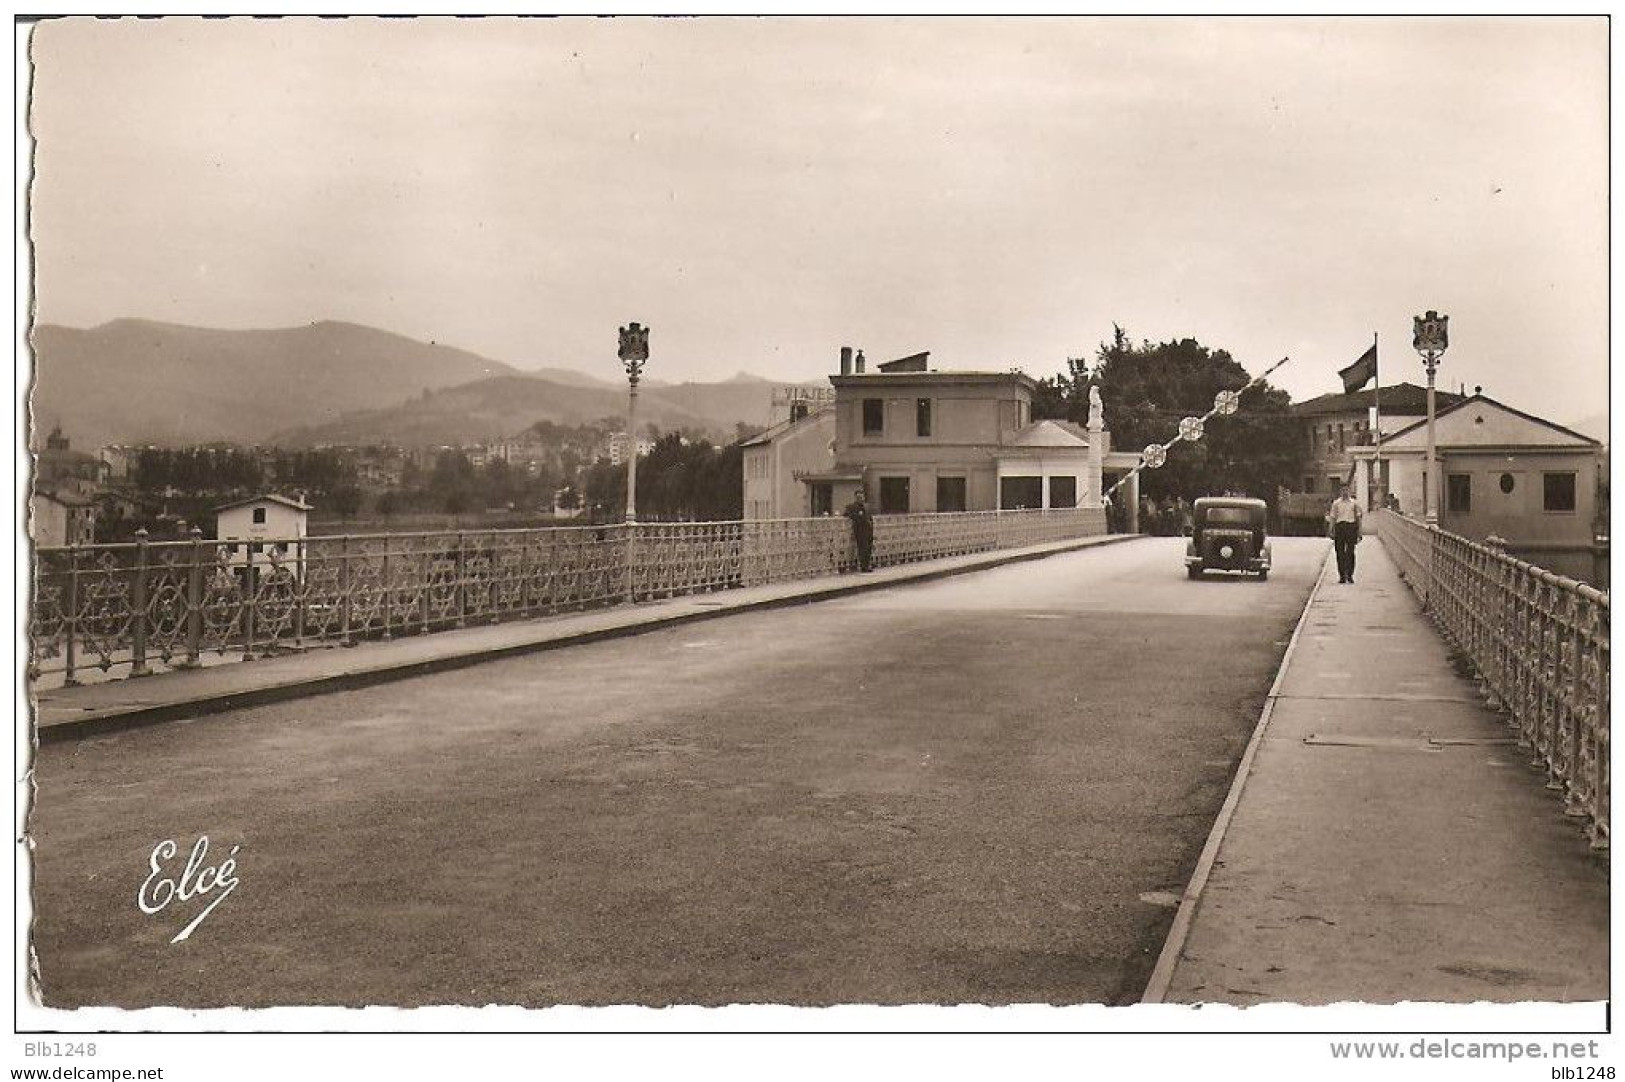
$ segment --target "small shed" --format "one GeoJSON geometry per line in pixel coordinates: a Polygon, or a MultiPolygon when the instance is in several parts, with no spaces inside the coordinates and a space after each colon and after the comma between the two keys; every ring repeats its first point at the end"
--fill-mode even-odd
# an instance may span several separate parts
{"type": "Polygon", "coordinates": [[[278,562],[296,569],[302,566],[302,539],[306,536],[308,512],[313,508],[301,499],[272,494],[266,494],[231,502],[216,508],[216,536],[232,567],[248,565],[250,551],[256,565],[278,562]]]}

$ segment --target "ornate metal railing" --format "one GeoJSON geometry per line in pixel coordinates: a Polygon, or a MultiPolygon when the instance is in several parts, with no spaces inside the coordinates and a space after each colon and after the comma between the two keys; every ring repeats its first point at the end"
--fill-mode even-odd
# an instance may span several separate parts
{"type": "Polygon", "coordinates": [[[1610,837],[1609,594],[1393,512],[1376,512],[1379,536],[1404,577],[1433,616],[1444,635],[1472,664],[1489,705],[1506,713],[1519,742],[1548,773],[1548,787],[1563,793],[1567,814],[1586,818],[1592,845],[1605,849],[1610,837]]]}
{"type": "MultiPolygon", "coordinates": [[[[103,679],[364,641],[840,573],[856,566],[851,530],[845,518],[810,519],[335,536],[216,543],[195,533],[190,540],[36,549],[28,675],[33,681],[103,679]]],[[[884,566],[1106,533],[1104,513],[1096,509],[882,515],[875,519],[874,565],[884,566]]]]}

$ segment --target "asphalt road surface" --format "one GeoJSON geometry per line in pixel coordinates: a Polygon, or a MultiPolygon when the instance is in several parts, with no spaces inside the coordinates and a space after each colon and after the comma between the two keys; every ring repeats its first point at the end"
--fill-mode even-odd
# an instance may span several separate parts
{"type": "Polygon", "coordinates": [[[1280,538],[1271,579],[1185,579],[1179,539],[1149,539],[791,609],[741,615],[411,680],[41,748],[36,763],[34,940],[46,1003],[74,1005],[869,1003],[1131,1002],[1138,997],[1242,752],[1327,543],[1280,538]],[[145,912],[138,906],[155,844],[171,838],[179,852],[146,887],[152,909],[201,834],[213,866],[235,846],[235,886],[184,941],[170,943],[225,887],[145,912]]]}

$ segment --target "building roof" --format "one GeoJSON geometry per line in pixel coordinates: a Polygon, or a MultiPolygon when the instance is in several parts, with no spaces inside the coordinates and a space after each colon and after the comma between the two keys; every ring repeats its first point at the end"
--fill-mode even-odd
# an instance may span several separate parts
{"type": "Polygon", "coordinates": [[[906,372],[924,372],[928,370],[929,351],[924,351],[876,365],[880,373],[906,372]]]}
{"type": "Polygon", "coordinates": [[[831,375],[828,380],[838,389],[845,388],[849,389],[882,388],[891,386],[950,385],[959,384],[963,385],[1013,383],[1024,386],[1030,391],[1036,391],[1038,381],[1023,372],[952,371],[906,372],[894,371],[846,375],[831,375]]]}
{"type": "Polygon", "coordinates": [[[297,510],[306,511],[312,510],[312,506],[299,500],[275,494],[262,494],[252,497],[239,499],[213,508],[216,513],[239,507],[262,502],[277,503],[297,510]]]}
{"type": "Polygon", "coordinates": [[[85,508],[94,506],[94,502],[91,498],[65,491],[52,489],[43,489],[35,491],[35,497],[47,499],[67,507],[85,508]]]}
{"type": "MultiPolygon", "coordinates": [[[[1426,389],[1406,381],[1395,385],[1378,389],[1370,388],[1355,392],[1326,394],[1291,406],[1291,412],[1297,416],[1364,412],[1377,404],[1379,393],[1382,410],[1396,414],[1426,414],[1426,389]]],[[[1446,391],[1435,391],[1437,408],[1462,402],[1462,396],[1446,391]]]]}
{"type": "Polygon", "coordinates": [[[1060,448],[1087,449],[1089,443],[1086,431],[1071,423],[1047,419],[1033,422],[1016,431],[1005,446],[1016,448],[1060,448]]]}
{"type": "Polygon", "coordinates": [[[815,471],[793,471],[793,478],[797,481],[808,483],[846,481],[863,481],[864,473],[862,467],[846,467],[815,471]]]}
{"type": "Polygon", "coordinates": [[[760,432],[739,442],[739,446],[744,447],[757,446],[771,442],[796,426],[816,419],[832,410],[833,405],[826,403],[802,416],[778,422],[760,432]]]}
{"type": "MultiPolygon", "coordinates": [[[[1516,409],[1482,394],[1475,394],[1467,398],[1460,399],[1446,409],[1437,410],[1435,416],[1436,425],[1439,420],[1457,413],[1475,404],[1486,404],[1539,427],[1561,434],[1587,447],[1600,449],[1602,445],[1600,441],[1540,417],[1516,409]]],[[[1426,422],[1425,418],[1383,437],[1384,448],[1406,436],[1425,428],[1426,422]]]]}

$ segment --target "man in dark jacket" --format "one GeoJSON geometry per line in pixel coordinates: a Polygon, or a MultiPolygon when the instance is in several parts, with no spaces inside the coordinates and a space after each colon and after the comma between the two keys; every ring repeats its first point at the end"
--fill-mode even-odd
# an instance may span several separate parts
{"type": "Polygon", "coordinates": [[[854,499],[843,511],[843,515],[851,521],[853,538],[857,553],[859,569],[864,572],[869,572],[872,568],[873,533],[874,529],[873,518],[866,505],[864,489],[859,488],[856,493],[854,499]]]}

